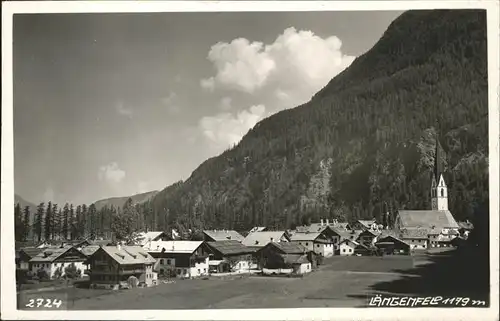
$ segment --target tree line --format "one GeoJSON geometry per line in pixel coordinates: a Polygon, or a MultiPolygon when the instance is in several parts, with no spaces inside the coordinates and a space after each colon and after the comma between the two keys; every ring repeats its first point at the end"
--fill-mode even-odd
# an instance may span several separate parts
{"type": "Polygon", "coordinates": [[[42,202],[34,209],[26,205],[23,209],[18,202],[14,207],[15,223],[15,240],[24,242],[30,240],[36,242],[58,240],[80,240],[112,237],[117,240],[129,241],[136,234],[141,231],[156,229],[155,223],[150,214],[151,209],[148,202],[134,205],[130,197],[122,207],[106,206],[100,209],[96,208],[95,204],[88,205],[84,204],[75,206],[68,203],[61,207],[52,201],[42,202]]]}

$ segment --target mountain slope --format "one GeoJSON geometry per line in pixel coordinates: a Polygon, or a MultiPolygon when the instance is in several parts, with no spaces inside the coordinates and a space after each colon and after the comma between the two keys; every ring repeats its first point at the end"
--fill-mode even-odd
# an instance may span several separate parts
{"type": "Polygon", "coordinates": [[[27,206],[29,207],[31,212],[34,212],[36,209],[36,205],[26,200],[17,194],[14,194],[14,205],[19,204],[21,208],[22,209],[23,209],[27,206]]]}
{"type": "Polygon", "coordinates": [[[477,207],[488,199],[488,151],[486,17],[485,11],[462,10],[408,11],[396,19],[372,49],[354,61],[350,67],[333,79],[307,103],[294,109],[282,111],[258,123],[236,147],[208,160],[195,170],[187,181],[173,184],[154,196],[152,206],[160,228],[179,223],[191,228],[206,227],[246,229],[256,225],[281,228],[300,223],[307,218],[334,217],[351,220],[361,218],[381,217],[386,210],[394,214],[397,209],[424,209],[430,207],[430,185],[436,137],[444,150],[445,178],[449,186],[450,208],[457,219],[470,218],[477,207]]]}
{"type": "Polygon", "coordinates": [[[98,211],[106,207],[110,207],[121,208],[130,197],[132,200],[133,204],[139,204],[147,201],[153,198],[159,191],[152,191],[149,192],[133,195],[132,196],[116,197],[99,200],[94,203],[98,211]]]}

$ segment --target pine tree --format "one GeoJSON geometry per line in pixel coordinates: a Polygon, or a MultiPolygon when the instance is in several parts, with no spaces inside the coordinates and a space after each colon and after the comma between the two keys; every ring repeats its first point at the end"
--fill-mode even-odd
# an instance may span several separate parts
{"type": "Polygon", "coordinates": [[[82,239],[84,236],[84,223],[82,215],[82,206],[80,205],[78,205],[76,209],[76,221],[75,234],[74,238],[77,239],[82,239]]]}
{"type": "Polygon", "coordinates": [[[70,240],[72,240],[76,239],[76,228],[77,224],[76,220],[75,213],[74,205],[72,203],[70,206],[68,218],[69,232],[70,236],[69,237],[70,240]]]}
{"type": "Polygon", "coordinates": [[[33,236],[37,238],[38,242],[42,241],[43,223],[44,216],[45,210],[45,204],[46,203],[42,202],[38,205],[37,209],[37,213],[36,213],[34,222],[33,227],[33,236]]]}
{"type": "Polygon", "coordinates": [[[90,225],[90,237],[91,239],[95,239],[97,236],[97,211],[95,205],[96,204],[91,204],[88,209],[88,213],[87,216],[89,217],[90,225]]]}
{"type": "Polygon", "coordinates": [[[58,204],[53,203],[51,211],[52,211],[51,228],[51,232],[53,239],[59,239],[60,233],[60,218],[58,214],[58,204]]]}
{"type": "Polygon", "coordinates": [[[30,219],[30,208],[29,206],[25,206],[23,213],[23,222],[24,228],[23,233],[24,231],[23,240],[26,241],[29,237],[31,224],[30,219]]]}
{"type": "Polygon", "coordinates": [[[89,237],[90,233],[90,226],[89,228],[90,221],[88,218],[88,208],[86,204],[83,204],[81,208],[81,229],[83,238],[87,239],[89,237]]]}
{"type": "Polygon", "coordinates": [[[64,206],[62,216],[62,236],[63,240],[64,240],[68,239],[69,227],[69,218],[70,212],[69,205],[67,202],[64,206]]]}
{"type": "Polygon", "coordinates": [[[20,242],[23,238],[24,232],[24,224],[23,226],[21,207],[19,203],[18,202],[15,206],[14,210],[15,226],[15,240],[20,242]]]}
{"type": "Polygon", "coordinates": [[[53,239],[54,235],[53,234],[53,213],[52,209],[53,209],[51,201],[50,200],[47,204],[47,208],[45,214],[45,219],[44,232],[45,240],[48,240],[53,239]]]}

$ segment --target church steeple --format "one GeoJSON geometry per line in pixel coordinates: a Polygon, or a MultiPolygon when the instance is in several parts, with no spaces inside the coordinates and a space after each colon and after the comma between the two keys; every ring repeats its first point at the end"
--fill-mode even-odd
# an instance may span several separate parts
{"type": "Polygon", "coordinates": [[[443,172],[441,147],[439,143],[438,134],[436,129],[436,135],[434,167],[431,189],[431,194],[432,210],[448,210],[448,202],[447,187],[443,176],[443,172]]]}

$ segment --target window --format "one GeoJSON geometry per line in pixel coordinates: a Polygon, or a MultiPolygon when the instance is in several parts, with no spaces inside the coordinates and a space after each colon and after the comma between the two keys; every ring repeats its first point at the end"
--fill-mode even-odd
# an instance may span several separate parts
{"type": "Polygon", "coordinates": [[[342,253],[343,251],[345,254],[346,250],[347,249],[342,249],[342,253]]]}
{"type": "Polygon", "coordinates": [[[321,245],[317,244],[315,245],[318,247],[321,245]]]}
{"type": "Polygon", "coordinates": [[[162,259],[160,259],[160,264],[164,264],[164,260],[162,259]]]}
{"type": "Polygon", "coordinates": [[[181,269],[177,269],[177,274],[181,274],[181,269]]]}
{"type": "Polygon", "coordinates": [[[352,251],[353,253],[353,249],[349,249],[350,254],[352,251]]]}
{"type": "Polygon", "coordinates": [[[308,246],[308,242],[306,242],[305,245],[308,246]]]}
{"type": "Polygon", "coordinates": [[[203,270],[205,274],[207,269],[205,267],[203,270]]]}
{"type": "Polygon", "coordinates": [[[201,272],[199,268],[197,271],[198,271],[198,274],[202,273],[201,272]]]}
{"type": "Polygon", "coordinates": [[[171,260],[169,259],[167,259],[167,264],[170,265],[171,264],[171,260]]]}
{"type": "Polygon", "coordinates": [[[441,197],[444,197],[444,189],[441,189],[441,197]]]}

